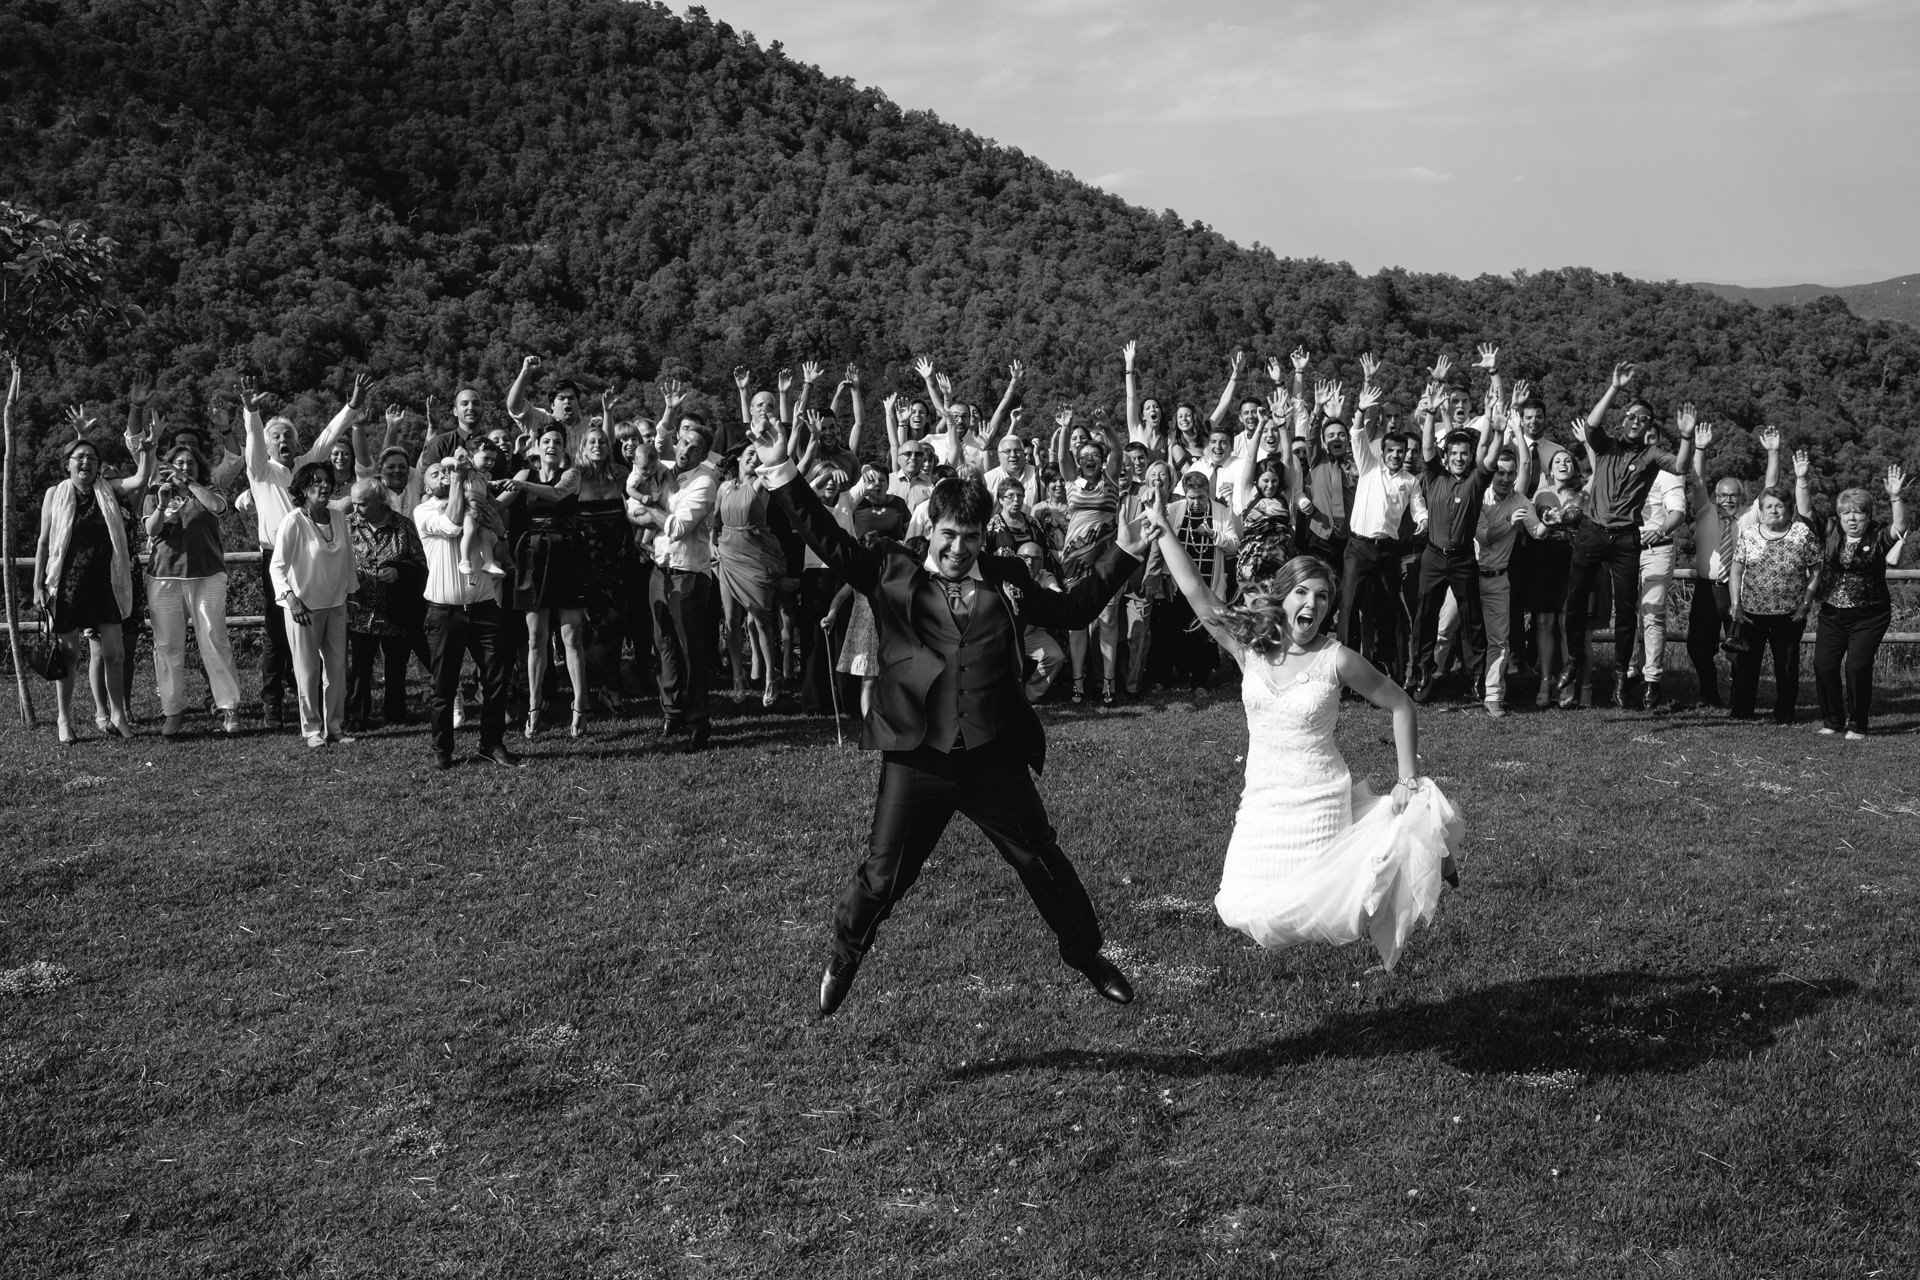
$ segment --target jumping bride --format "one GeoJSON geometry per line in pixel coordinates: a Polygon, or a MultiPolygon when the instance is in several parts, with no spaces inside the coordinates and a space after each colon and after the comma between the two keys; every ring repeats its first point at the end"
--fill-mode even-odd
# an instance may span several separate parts
{"type": "Polygon", "coordinates": [[[1169,569],[1202,624],[1227,648],[1243,669],[1242,696],[1249,728],[1246,779],[1215,902],[1221,920],[1271,950],[1311,941],[1342,944],[1369,937],[1389,971],[1412,930],[1432,917],[1443,880],[1458,885],[1452,857],[1465,828],[1453,806],[1418,768],[1416,709],[1411,697],[1358,654],[1319,632],[1333,606],[1333,568],[1315,557],[1301,556],[1288,560],[1272,580],[1229,607],[1199,577],[1156,495],[1144,510],[1169,569]],[[1385,798],[1354,782],[1333,738],[1343,685],[1393,715],[1399,779],[1385,798]]]}

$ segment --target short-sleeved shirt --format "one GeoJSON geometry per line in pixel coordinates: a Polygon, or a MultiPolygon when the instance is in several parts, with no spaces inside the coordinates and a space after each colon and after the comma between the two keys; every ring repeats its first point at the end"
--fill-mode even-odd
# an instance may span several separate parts
{"type": "Polygon", "coordinates": [[[1611,529],[1637,528],[1657,471],[1674,471],[1678,458],[1653,444],[1629,451],[1601,429],[1589,429],[1588,442],[1595,456],[1595,471],[1588,484],[1590,518],[1611,529]]]}
{"type": "Polygon", "coordinates": [[[1734,555],[1735,563],[1743,565],[1740,607],[1749,615],[1776,615],[1792,613],[1805,600],[1807,584],[1822,559],[1822,550],[1811,525],[1797,519],[1784,534],[1771,538],[1759,525],[1742,530],[1734,555]]]}

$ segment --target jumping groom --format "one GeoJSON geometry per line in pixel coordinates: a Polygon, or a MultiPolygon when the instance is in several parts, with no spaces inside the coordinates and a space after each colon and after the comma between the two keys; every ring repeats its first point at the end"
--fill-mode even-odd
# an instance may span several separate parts
{"type": "Polygon", "coordinates": [[[929,547],[924,560],[892,541],[869,548],[844,531],[791,463],[780,427],[771,421],[756,424],[752,432],[767,489],[820,559],[872,602],[881,671],[862,729],[862,747],[882,751],[884,761],[867,856],[835,911],[835,941],[818,996],[822,1016],[833,1014],[843,1001],[881,923],[910,888],[954,813],[973,820],[1017,873],[1057,939],[1062,958],[1109,1000],[1125,1004],[1134,997],[1126,977],[1100,954],[1102,935],[1090,898],[1059,844],[1030,774],[1044,767],[1045,735],[1023,692],[1024,627],[1087,627],[1137,566],[1146,542],[1128,528],[1068,594],[1037,588],[1018,558],[980,555],[992,502],[980,484],[950,478],[934,486],[928,503],[929,547]]]}

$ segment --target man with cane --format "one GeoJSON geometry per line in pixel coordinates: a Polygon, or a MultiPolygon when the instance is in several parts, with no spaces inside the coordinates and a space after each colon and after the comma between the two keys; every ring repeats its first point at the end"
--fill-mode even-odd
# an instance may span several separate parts
{"type": "Polygon", "coordinates": [[[992,502],[978,481],[946,480],[934,487],[928,501],[929,546],[923,559],[896,542],[866,547],[842,528],[788,459],[787,442],[776,424],[758,422],[751,428],[767,489],[821,561],[872,602],[881,670],[862,728],[862,747],[883,751],[884,762],[867,855],[836,910],[834,947],[820,985],[819,1008],[824,1017],[840,1007],[880,925],[912,884],[955,812],[972,819],[1014,869],[1057,938],[1061,956],[1108,1000],[1127,1004],[1134,995],[1124,975],[1099,953],[1104,942],[1092,902],[1055,836],[1029,770],[1044,766],[1045,735],[1023,692],[1022,632],[1029,627],[1079,628],[1088,625],[1139,564],[1145,544],[1137,524],[1125,528],[1076,587],[1064,594],[1036,589],[1024,565],[1013,557],[980,556],[992,502]]]}

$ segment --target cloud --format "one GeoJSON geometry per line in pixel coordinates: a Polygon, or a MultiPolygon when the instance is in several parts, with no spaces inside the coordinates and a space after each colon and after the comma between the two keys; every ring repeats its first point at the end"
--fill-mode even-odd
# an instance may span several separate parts
{"type": "Polygon", "coordinates": [[[1115,172],[1101,175],[1091,179],[1094,185],[1110,192],[1118,192],[1126,188],[1137,185],[1148,176],[1147,171],[1139,168],[1129,167],[1115,172]]]}

